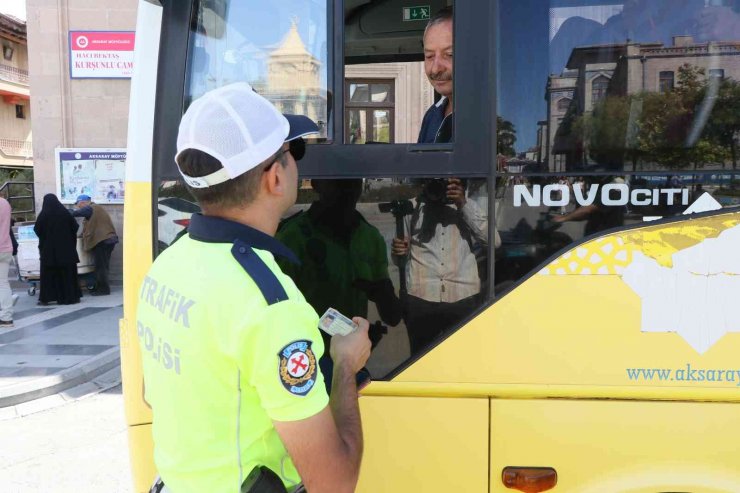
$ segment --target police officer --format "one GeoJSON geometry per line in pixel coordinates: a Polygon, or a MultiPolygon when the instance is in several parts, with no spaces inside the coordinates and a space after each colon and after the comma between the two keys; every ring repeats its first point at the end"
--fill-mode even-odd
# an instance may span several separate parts
{"type": "Polygon", "coordinates": [[[256,470],[274,473],[289,492],[298,489],[301,482],[310,493],[353,492],[358,476],[363,444],[355,376],[369,357],[368,322],[360,317],[353,318],[360,328],[348,336],[332,338],[330,352],[335,364],[330,398],[327,394],[317,362],[325,350],[318,328],[318,317],[291,280],[279,268],[274,257],[296,260],[292,252],[273,237],[283,213],[296,201],[298,179],[297,162],[305,148],[294,143],[319,129],[306,117],[282,114],[244,83],[236,83],[207,93],[188,108],[179,127],[176,162],[189,189],[204,211],[193,216],[188,234],[156,258],[141,287],[137,323],[143,363],[146,399],[153,409],[153,432],[156,465],[161,478],[153,489],[176,492],[238,492],[256,470]]]}

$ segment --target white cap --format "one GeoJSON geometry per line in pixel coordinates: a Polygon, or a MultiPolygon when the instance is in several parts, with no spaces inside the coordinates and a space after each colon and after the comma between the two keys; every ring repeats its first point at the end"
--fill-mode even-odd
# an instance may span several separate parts
{"type": "Polygon", "coordinates": [[[190,177],[180,171],[186,183],[193,188],[206,188],[237,177],[254,168],[277,152],[286,141],[318,132],[318,126],[306,117],[294,115],[283,115],[267,100],[255,92],[249,84],[241,82],[232,84],[210,91],[193,102],[182,117],[178,132],[176,161],[185,149],[196,149],[206,153],[218,160],[224,168],[204,177],[190,177]]]}

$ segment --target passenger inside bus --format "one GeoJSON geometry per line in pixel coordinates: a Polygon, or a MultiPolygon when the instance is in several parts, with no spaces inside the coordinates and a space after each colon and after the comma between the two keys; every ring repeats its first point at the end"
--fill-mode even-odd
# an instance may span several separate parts
{"type": "Polygon", "coordinates": [[[423,38],[424,54],[424,66],[426,75],[437,93],[441,95],[441,99],[431,106],[424,115],[418,141],[420,143],[431,143],[450,142],[454,141],[453,84],[453,12],[452,7],[446,7],[432,17],[426,27],[423,38]]]}
{"type": "MultiPolygon", "coordinates": [[[[467,195],[467,181],[459,178],[434,178],[423,181],[422,192],[415,201],[413,212],[405,218],[404,238],[393,238],[392,252],[396,259],[406,259],[405,280],[407,292],[401,294],[404,305],[404,317],[408,334],[411,354],[417,354],[447,330],[454,328],[480,305],[481,279],[475,252],[488,244],[488,224],[486,211],[467,195]]],[[[431,106],[425,115],[418,139],[418,143],[449,142],[453,137],[453,15],[451,7],[447,7],[430,19],[423,37],[425,72],[431,84],[443,98],[431,106]]]]}
{"type": "MultiPolygon", "coordinates": [[[[306,211],[301,211],[281,222],[276,237],[293,251],[300,261],[300,265],[278,259],[278,263],[283,271],[292,278],[306,299],[320,316],[330,307],[344,314],[355,314],[364,318],[368,318],[368,301],[375,303],[380,319],[371,325],[369,337],[376,347],[387,328],[384,324],[395,326],[401,321],[401,307],[388,274],[388,260],[385,241],[377,228],[369,223],[355,207],[362,191],[362,179],[348,180],[313,179],[311,185],[318,197],[306,211]]],[[[325,345],[329,346],[330,336],[322,331],[325,345]]],[[[328,351],[321,359],[329,358],[328,351]]],[[[321,361],[322,370],[326,365],[321,361]]]]}
{"type": "Polygon", "coordinates": [[[411,355],[416,354],[446,331],[454,328],[479,306],[482,285],[477,252],[485,248],[488,241],[488,222],[486,212],[466,192],[466,182],[456,178],[446,179],[432,179],[427,182],[420,196],[415,200],[413,211],[404,221],[405,238],[393,238],[392,253],[398,259],[406,259],[405,277],[407,292],[401,294],[404,305],[404,318],[408,333],[411,355]]]}

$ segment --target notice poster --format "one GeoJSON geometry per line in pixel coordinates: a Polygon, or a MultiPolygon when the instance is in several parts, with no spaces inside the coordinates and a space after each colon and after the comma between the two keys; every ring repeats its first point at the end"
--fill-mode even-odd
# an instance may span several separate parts
{"type": "Polygon", "coordinates": [[[79,195],[89,195],[95,203],[104,204],[123,204],[125,192],[125,171],[126,149],[96,149],[92,148],[78,149],[68,149],[56,148],[57,178],[57,193],[60,200],[63,204],[74,204],[79,195]]]}
{"type": "Polygon", "coordinates": [[[84,78],[131,78],[133,70],[133,65],[135,38],[135,31],[69,31],[70,65],[70,75],[71,79],[84,78]]]}
{"type": "Polygon", "coordinates": [[[105,197],[105,201],[111,203],[122,202],[124,196],[125,158],[122,160],[110,160],[102,159],[95,162],[95,188],[94,197],[105,197]]]}

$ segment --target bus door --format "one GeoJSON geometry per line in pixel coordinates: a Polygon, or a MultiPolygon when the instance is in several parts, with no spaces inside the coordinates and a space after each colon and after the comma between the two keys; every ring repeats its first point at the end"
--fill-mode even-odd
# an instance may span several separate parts
{"type": "MultiPolygon", "coordinates": [[[[454,5],[454,26],[463,26],[464,35],[437,39],[435,78],[446,79],[453,90],[441,95],[430,82],[425,66],[424,33],[429,21],[452,1],[430,0],[419,6],[400,1],[363,1],[293,0],[285,2],[194,0],[190,2],[163,2],[161,45],[158,68],[152,168],[153,253],[154,257],[182,234],[194,204],[183,185],[173,160],[178,120],[189,104],[207,91],[234,82],[246,82],[283,112],[307,115],[320,125],[320,136],[307,142],[307,155],[299,164],[301,179],[298,203],[285,217],[277,236],[297,253],[303,264],[300,269],[285,268],[320,315],[329,305],[350,316],[366,316],[372,324],[373,352],[366,369],[376,386],[395,389],[361,397],[366,438],[365,466],[359,490],[407,491],[416,488],[485,492],[488,488],[488,396],[467,397],[439,391],[427,396],[394,385],[394,378],[452,334],[486,305],[493,294],[490,284],[495,233],[489,226],[495,150],[493,31],[493,3],[454,5]],[[405,255],[392,255],[393,238],[407,239],[409,248],[405,255]],[[431,136],[419,139],[426,113],[443,115],[426,127],[431,136]],[[455,200],[447,196],[452,183],[455,200]]],[[[140,385],[134,372],[126,381],[133,449],[137,449],[137,485],[147,485],[153,471],[146,463],[151,446],[145,439],[151,417],[139,401],[140,385]]]]}

